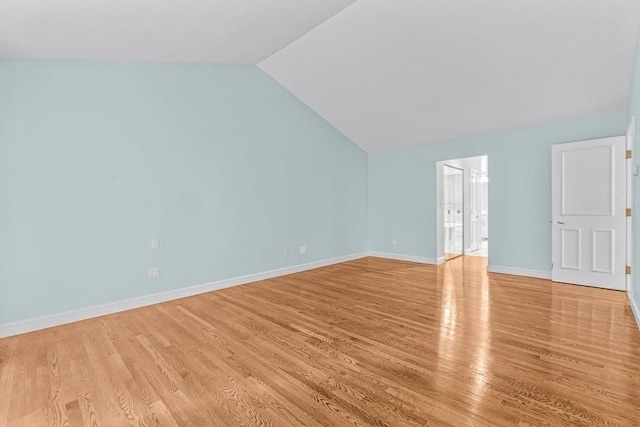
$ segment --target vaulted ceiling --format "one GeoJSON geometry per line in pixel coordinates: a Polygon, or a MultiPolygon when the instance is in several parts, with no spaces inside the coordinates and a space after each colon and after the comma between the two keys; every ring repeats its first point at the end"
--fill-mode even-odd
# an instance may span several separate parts
{"type": "Polygon", "coordinates": [[[184,62],[251,63],[259,66],[368,153],[466,136],[620,111],[627,107],[640,20],[640,0],[577,1],[573,0],[357,0],[217,0],[112,1],[92,0],[0,0],[0,58],[23,58],[184,62]]]}
{"type": "Polygon", "coordinates": [[[258,65],[358,145],[371,152],[575,118],[616,112],[627,108],[639,22],[638,2],[602,1],[387,1],[361,0],[258,65]]]}
{"type": "Polygon", "coordinates": [[[254,64],[276,52],[349,5],[356,0],[87,0],[0,0],[0,57],[87,60],[234,63],[254,64]]]}

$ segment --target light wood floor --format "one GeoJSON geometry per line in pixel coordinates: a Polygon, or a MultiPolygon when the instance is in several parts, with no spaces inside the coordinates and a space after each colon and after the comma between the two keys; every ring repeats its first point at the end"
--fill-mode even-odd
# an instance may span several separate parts
{"type": "Polygon", "coordinates": [[[199,426],[376,425],[380,426],[429,425],[482,426],[640,425],[640,334],[622,293],[510,276],[485,273],[486,258],[460,257],[439,267],[372,258],[360,260],[0,340],[0,426],[199,426]]]}

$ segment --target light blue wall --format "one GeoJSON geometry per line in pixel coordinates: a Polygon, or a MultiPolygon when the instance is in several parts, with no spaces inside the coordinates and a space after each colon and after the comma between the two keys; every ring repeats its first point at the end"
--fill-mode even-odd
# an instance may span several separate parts
{"type": "Polygon", "coordinates": [[[620,135],[626,132],[627,111],[588,119],[574,120],[486,135],[465,138],[369,155],[369,198],[370,250],[431,258],[436,258],[436,162],[444,159],[488,155],[489,190],[489,264],[498,266],[543,271],[550,271],[551,255],[551,232],[550,223],[551,201],[551,144],[620,135]],[[396,247],[391,244],[392,238],[397,240],[396,247]]]}
{"type": "MultiPolygon", "coordinates": [[[[490,179],[490,264],[499,266],[550,271],[550,144],[624,134],[628,112],[455,140],[377,154],[367,155],[256,67],[183,64],[106,63],[1,60],[0,69],[0,324],[353,253],[370,250],[432,258],[436,257],[436,161],[488,154],[490,179]],[[157,266],[162,268],[161,280],[147,280],[147,268],[157,266]],[[162,248],[153,252],[148,245],[151,238],[160,237],[162,248]],[[308,255],[297,254],[298,245],[307,245],[308,255]],[[291,249],[291,257],[283,258],[283,248],[291,249]]],[[[637,64],[629,114],[640,115],[638,68],[637,64]]],[[[635,253],[640,254],[640,216],[635,215],[635,253]]],[[[640,265],[635,257],[636,297],[640,297],[640,265]]],[[[636,133],[636,154],[639,150],[640,131],[636,133]]],[[[640,199],[636,177],[636,201],[640,199]]]]}
{"type": "Polygon", "coordinates": [[[323,259],[367,251],[367,155],[255,66],[27,61],[2,60],[0,70],[0,324],[323,259]],[[147,280],[147,268],[161,266],[161,280],[147,280]],[[150,238],[161,238],[161,249],[151,251],[150,238]],[[298,255],[298,245],[308,246],[308,255],[298,255]],[[288,246],[292,255],[285,260],[283,250],[288,246]]]}
{"type": "MultiPolygon", "coordinates": [[[[633,180],[634,203],[632,219],[633,223],[633,247],[634,261],[632,267],[633,281],[632,296],[637,308],[640,308],[640,176],[635,176],[633,180]]],[[[636,168],[640,167],[640,38],[639,38],[633,77],[632,87],[629,105],[628,121],[631,122],[631,118],[635,116],[635,138],[633,150],[633,162],[636,168]]]]}

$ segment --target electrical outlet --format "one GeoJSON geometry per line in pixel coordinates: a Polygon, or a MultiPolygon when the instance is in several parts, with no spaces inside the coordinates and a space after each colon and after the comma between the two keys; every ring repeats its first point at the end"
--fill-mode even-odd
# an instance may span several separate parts
{"type": "Polygon", "coordinates": [[[284,255],[285,259],[287,257],[289,257],[289,249],[284,249],[284,255]]]}
{"type": "Polygon", "coordinates": [[[154,267],[156,268],[150,268],[148,271],[148,279],[159,279],[160,277],[160,268],[158,267],[154,267]]]}
{"type": "Polygon", "coordinates": [[[160,246],[160,240],[158,238],[154,238],[152,239],[151,240],[151,249],[158,249],[160,246]]]}
{"type": "Polygon", "coordinates": [[[395,246],[397,245],[397,241],[396,239],[392,239],[392,245],[395,246]]]}
{"type": "Polygon", "coordinates": [[[300,254],[305,254],[307,253],[307,249],[306,246],[300,246],[299,251],[300,254]]]}

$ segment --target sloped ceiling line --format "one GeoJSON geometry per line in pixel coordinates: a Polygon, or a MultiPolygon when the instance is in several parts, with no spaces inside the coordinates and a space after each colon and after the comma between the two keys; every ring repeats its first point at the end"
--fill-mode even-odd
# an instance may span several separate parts
{"type": "Polygon", "coordinates": [[[640,6],[638,1],[577,2],[573,1],[458,1],[360,0],[257,65],[366,151],[375,152],[414,145],[620,111],[627,108],[639,22],[640,6]]]}
{"type": "Polygon", "coordinates": [[[84,60],[235,63],[256,64],[368,153],[620,111],[627,108],[640,18],[640,0],[567,1],[521,0],[236,0],[232,1],[208,0],[118,1],[104,0],[0,0],[0,58],[28,58],[84,60]]]}

